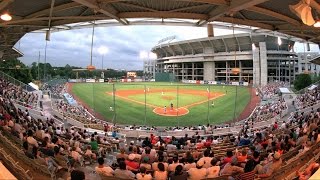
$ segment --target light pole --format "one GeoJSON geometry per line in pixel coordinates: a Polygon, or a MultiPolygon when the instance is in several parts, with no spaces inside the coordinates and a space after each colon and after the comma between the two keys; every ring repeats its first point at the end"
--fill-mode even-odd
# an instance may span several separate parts
{"type": "Polygon", "coordinates": [[[98,52],[101,56],[102,54],[101,65],[101,78],[104,79],[104,74],[103,70],[104,70],[103,64],[104,60],[104,55],[108,53],[109,49],[105,46],[101,46],[98,48],[98,52]]]}

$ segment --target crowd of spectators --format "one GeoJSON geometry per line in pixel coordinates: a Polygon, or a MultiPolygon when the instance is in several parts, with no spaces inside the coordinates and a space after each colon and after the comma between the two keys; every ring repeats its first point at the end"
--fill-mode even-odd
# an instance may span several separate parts
{"type": "Polygon", "coordinates": [[[14,85],[14,84],[7,81],[3,79],[0,79],[0,91],[2,95],[2,97],[0,98],[10,99],[14,100],[20,104],[25,106],[29,106],[30,108],[38,106],[37,105],[39,100],[39,96],[38,93],[34,92],[30,92],[26,91],[19,86],[14,85]]]}
{"type": "Polygon", "coordinates": [[[269,99],[278,94],[279,90],[279,88],[287,86],[286,85],[286,83],[281,81],[282,82],[273,82],[269,83],[266,85],[260,88],[260,92],[263,99],[269,99]]]}
{"type": "Polygon", "coordinates": [[[306,108],[320,103],[320,87],[315,87],[314,89],[310,90],[308,90],[304,93],[298,96],[297,97],[295,100],[295,104],[298,110],[299,109],[306,108]]]}
{"type": "MultiPolygon", "coordinates": [[[[289,121],[277,121],[268,127],[257,129],[251,129],[249,125],[242,129],[238,136],[226,136],[222,138],[210,136],[202,137],[197,133],[190,137],[186,135],[180,138],[173,137],[163,137],[151,135],[143,139],[140,138],[119,146],[121,139],[115,137],[111,137],[106,134],[101,135],[96,132],[90,133],[85,129],[69,128],[57,125],[52,119],[42,120],[32,118],[27,110],[23,111],[14,108],[12,99],[20,99],[16,97],[12,93],[17,91],[8,83],[1,81],[0,86],[1,90],[0,107],[0,126],[20,139],[26,156],[46,166],[50,162],[55,167],[55,171],[64,172],[71,171],[71,179],[82,177],[84,179],[86,174],[77,167],[84,166],[86,161],[99,163],[95,167],[95,172],[102,177],[111,176],[120,179],[187,179],[195,179],[212,178],[220,176],[227,176],[232,179],[250,180],[256,177],[260,178],[269,177],[282,166],[282,155],[298,147],[301,154],[306,153],[312,146],[320,141],[320,109],[306,113],[294,113],[289,121]],[[113,144],[117,144],[120,149],[119,153],[114,156],[116,160],[110,165],[106,165],[106,157],[110,153],[108,148],[113,144]]],[[[286,106],[282,98],[275,103],[266,105],[258,109],[256,118],[263,114],[279,115],[286,106]]],[[[212,131],[218,128],[224,128],[225,126],[200,125],[195,127],[174,128],[170,130],[201,130],[212,131]]],[[[62,102],[56,102],[59,109],[77,115],[77,110],[62,102]]],[[[303,173],[296,173],[302,178],[311,175],[320,166],[314,163],[303,173]]],[[[137,126],[128,126],[124,128],[135,130],[143,127],[137,126]]],[[[269,93],[272,88],[267,88],[269,93]]],[[[156,131],[156,127],[151,127],[156,131]]],[[[24,92],[20,93],[29,94],[24,92]]]]}

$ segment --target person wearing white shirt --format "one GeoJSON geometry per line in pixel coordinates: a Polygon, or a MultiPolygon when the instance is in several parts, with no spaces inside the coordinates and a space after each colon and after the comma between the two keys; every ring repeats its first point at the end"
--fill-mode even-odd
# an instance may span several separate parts
{"type": "Polygon", "coordinates": [[[204,152],[204,157],[203,157],[200,159],[198,160],[202,162],[200,163],[203,163],[203,168],[207,168],[211,167],[211,162],[212,158],[210,156],[209,158],[210,152],[209,148],[208,150],[207,148],[204,152]]]}
{"type": "Polygon", "coordinates": [[[98,157],[98,164],[100,164],[96,167],[95,168],[95,172],[96,170],[97,174],[99,174],[103,176],[113,176],[114,172],[114,171],[111,167],[107,166],[104,166],[104,160],[101,156],[99,159],[98,157]]]}
{"type": "Polygon", "coordinates": [[[185,164],[183,169],[186,171],[187,171],[192,168],[196,168],[196,163],[195,163],[193,158],[188,158],[187,161],[187,163],[185,164]]]}
{"type": "Polygon", "coordinates": [[[208,168],[207,169],[207,178],[214,178],[218,176],[219,176],[220,168],[221,167],[217,165],[218,160],[216,158],[212,158],[211,163],[212,166],[208,168]]]}
{"type": "Polygon", "coordinates": [[[29,145],[36,146],[34,147],[39,147],[38,143],[37,142],[33,137],[33,134],[32,130],[29,130],[28,133],[27,141],[29,145]]]}
{"type": "Polygon", "coordinates": [[[61,135],[61,131],[60,127],[57,127],[56,132],[57,135],[61,135]]]}
{"type": "Polygon", "coordinates": [[[154,171],[154,180],[167,180],[168,174],[168,173],[165,169],[165,167],[163,163],[158,163],[158,168],[157,166],[158,170],[156,171],[154,171]]]}
{"type": "Polygon", "coordinates": [[[280,128],[283,129],[287,128],[286,127],[286,124],[284,120],[283,123],[282,123],[280,128]]]}
{"type": "Polygon", "coordinates": [[[196,180],[205,179],[207,174],[207,170],[206,168],[202,168],[204,164],[204,161],[198,161],[196,165],[196,168],[192,168],[188,170],[188,176],[189,174],[188,180],[196,180]]]}
{"type": "Polygon", "coordinates": [[[75,147],[73,147],[71,153],[71,157],[76,161],[80,162],[81,158],[81,155],[77,152],[75,147]]]}
{"type": "Polygon", "coordinates": [[[169,172],[174,172],[177,166],[179,165],[183,166],[183,164],[179,163],[178,157],[173,157],[173,163],[171,164],[169,164],[168,169],[169,172]]]}
{"type": "Polygon", "coordinates": [[[140,167],[140,173],[137,173],[136,175],[136,179],[139,180],[152,180],[152,176],[151,175],[146,173],[147,169],[144,167],[140,167]]]}

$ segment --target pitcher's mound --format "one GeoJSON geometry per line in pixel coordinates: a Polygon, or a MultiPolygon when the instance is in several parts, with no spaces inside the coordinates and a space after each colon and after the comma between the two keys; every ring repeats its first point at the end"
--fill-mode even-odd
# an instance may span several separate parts
{"type": "Polygon", "coordinates": [[[166,112],[164,112],[164,108],[162,107],[158,107],[154,109],[153,112],[158,115],[165,116],[181,116],[185,115],[189,113],[189,110],[186,108],[180,107],[182,108],[175,108],[172,110],[169,108],[166,109],[166,112]]]}

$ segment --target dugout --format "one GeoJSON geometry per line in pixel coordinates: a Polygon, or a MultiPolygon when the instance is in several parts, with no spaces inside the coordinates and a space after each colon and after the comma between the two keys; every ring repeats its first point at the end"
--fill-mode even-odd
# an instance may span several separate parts
{"type": "Polygon", "coordinates": [[[176,79],[173,73],[155,73],[155,81],[158,82],[176,82],[176,79]]]}

